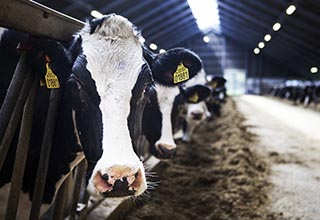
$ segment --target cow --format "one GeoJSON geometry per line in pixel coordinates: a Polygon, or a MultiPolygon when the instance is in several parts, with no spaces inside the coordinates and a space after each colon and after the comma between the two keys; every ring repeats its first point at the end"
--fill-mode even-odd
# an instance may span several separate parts
{"type": "Polygon", "coordinates": [[[213,117],[220,116],[221,112],[221,104],[226,102],[225,101],[227,96],[226,93],[226,88],[225,86],[226,80],[224,77],[220,76],[212,76],[210,80],[209,79],[207,84],[211,89],[211,93],[210,98],[207,99],[206,102],[207,107],[213,117]]]}
{"type": "MultiPolygon", "coordinates": [[[[202,122],[207,119],[211,119],[211,114],[209,111],[205,102],[206,99],[202,101],[198,102],[198,96],[196,96],[189,98],[189,99],[185,104],[186,113],[183,122],[182,126],[183,132],[182,141],[185,142],[190,142],[192,135],[194,131],[200,124],[202,122]]],[[[185,86],[188,88],[196,85],[200,85],[205,86],[207,82],[206,79],[206,74],[204,70],[202,69],[197,76],[187,82],[186,82],[185,86]]],[[[208,90],[208,95],[206,96],[210,96],[211,90],[208,86],[207,92],[208,90]]]]}
{"type": "Polygon", "coordinates": [[[143,113],[143,120],[142,129],[144,135],[148,141],[150,153],[160,159],[165,159],[172,158],[176,152],[176,144],[173,137],[175,123],[179,110],[186,100],[188,100],[193,96],[197,95],[198,99],[194,102],[199,102],[206,98],[210,94],[208,88],[204,86],[198,85],[191,88],[183,89],[182,85],[190,79],[196,76],[202,68],[202,63],[199,57],[191,51],[184,48],[175,48],[156,55],[148,54],[146,60],[150,60],[154,61],[150,65],[155,83],[155,86],[150,89],[147,103],[143,113]],[[172,73],[168,74],[165,70],[157,68],[154,64],[163,63],[169,60],[172,66],[172,71],[179,71],[179,65],[183,68],[189,68],[188,77],[180,82],[174,82],[172,73]]]}
{"type": "MultiPolygon", "coordinates": [[[[134,136],[140,133],[141,116],[145,101],[143,97],[147,86],[152,83],[150,69],[143,57],[143,52],[138,33],[128,20],[120,16],[110,15],[93,21],[76,34],[70,51],[66,51],[60,43],[52,41],[38,41],[28,54],[29,63],[32,68],[32,73],[38,73],[43,80],[47,62],[59,79],[63,91],[53,143],[44,195],[42,201],[41,214],[45,211],[52,202],[56,191],[56,185],[63,176],[69,172],[69,165],[73,160],[78,152],[83,151],[88,162],[87,180],[88,184],[88,190],[94,197],[124,197],[141,195],[147,188],[145,173],[143,165],[134,151],[134,136]],[[50,61],[45,62],[47,56],[50,61]]],[[[36,107],[29,153],[23,183],[23,196],[27,202],[26,208],[18,209],[24,211],[29,211],[36,175],[37,165],[43,132],[47,105],[49,92],[46,87],[39,87],[37,94],[36,107]]],[[[16,141],[13,142],[0,175],[0,183],[1,189],[7,189],[10,182],[16,141]]],[[[24,212],[17,214],[22,218],[28,215],[24,212]]],[[[14,72],[12,68],[0,76],[14,72]]],[[[9,51],[0,50],[3,57],[9,51]]],[[[10,40],[15,38],[5,36],[1,38],[10,40]]],[[[6,58],[2,62],[2,67],[6,67],[6,58]]],[[[6,91],[8,83],[3,87],[0,91],[6,91]]],[[[11,62],[12,56],[7,59],[11,62]]],[[[1,44],[8,45],[5,41],[1,44]]]]}

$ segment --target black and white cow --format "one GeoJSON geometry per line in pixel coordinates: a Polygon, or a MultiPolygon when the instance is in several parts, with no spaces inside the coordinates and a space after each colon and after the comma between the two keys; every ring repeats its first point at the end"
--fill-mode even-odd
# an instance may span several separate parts
{"type": "Polygon", "coordinates": [[[225,101],[227,96],[226,93],[226,88],[225,86],[226,80],[224,77],[220,76],[212,76],[212,78],[208,80],[207,86],[208,85],[211,89],[211,93],[210,98],[207,99],[206,102],[208,109],[212,115],[212,117],[216,116],[220,116],[221,112],[221,104],[226,102],[225,101]]]}
{"type": "MultiPolygon", "coordinates": [[[[185,104],[185,115],[182,127],[183,132],[182,141],[187,142],[189,142],[196,128],[205,120],[211,117],[211,113],[209,111],[205,102],[205,100],[199,101],[199,97],[197,93],[195,96],[190,98],[185,104]]],[[[206,78],[206,74],[204,70],[202,69],[197,76],[187,82],[185,86],[188,88],[197,85],[205,86],[207,82],[206,78]]],[[[203,92],[207,91],[207,96],[208,98],[211,92],[210,88],[208,88],[203,92]]]]}
{"type": "MultiPolygon", "coordinates": [[[[199,85],[184,89],[181,86],[190,79],[196,76],[202,67],[202,63],[199,57],[191,51],[183,48],[175,48],[154,56],[154,58],[147,58],[147,60],[151,60],[150,65],[155,82],[155,86],[151,88],[149,92],[148,101],[143,114],[143,124],[142,129],[145,136],[149,143],[151,154],[161,159],[172,158],[176,152],[176,144],[173,137],[175,122],[179,112],[180,107],[191,97],[198,93],[198,100],[195,102],[199,102],[206,98],[210,93],[210,91],[207,87],[199,85]],[[188,77],[180,82],[174,82],[174,74],[179,68],[179,64],[188,70],[188,77]],[[170,61],[171,71],[167,71],[163,69],[158,68],[158,64],[170,61]]],[[[153,57],[149,53],[149,57],[153,57]]]]}

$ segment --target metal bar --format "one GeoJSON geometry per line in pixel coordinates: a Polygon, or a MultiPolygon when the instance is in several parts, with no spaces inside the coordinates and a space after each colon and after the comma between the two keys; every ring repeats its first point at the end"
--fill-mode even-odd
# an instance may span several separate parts
{"type": "Polygon", "coordinates": [[[59,189],[57,194],[56,196],[55,203],[54,207],[52,220],[59,220],[64,219],[64,210],[66,203],[66,194],[68,186],[71,176],[69,176],[63,183],[59,189]]]}
{"type": "Polygon", "coordinates": [[[7,206],[8,207],[6,214],[6,219],[8,220],[15,219],[16,217],[19,201],[20,194],[21,190],[25,167],[29,146],[33,116],[35,99],[37,88],[38,83],[37,77],[33,83],[32,87],[30,91],[23,110],[23,114],[22,119],[21,128],[19,136],[19,141],[17,147],[14,166],[13,171],[11,182],[10,191],[7,206]]]}
{"type": "Polygon", "coordinates": [[[46,180],[48,165],[49,158],[51,149],[56,119],[58,107],[58,103],[60,98],[60,93],[61,93],[60,89],[52,89],[50,93],[50,101],[46,121],[44,135],[41,148],[41,152],[38,166],[36,182],[34,188],[36,193],[33,194],[31,211],[29,219],[33,220],[39,218],[41,203],[46,180]]]}
{"type": "Polygon", "coordinates": [[[73,191],[72,202],[69,214],[69,220],[74,220],[76,219],[76,215],[77,205],[79,200],[82,183],[83,180],[86,173],[87,165],[87,164],[86,160],[82,160],[78,166],[77,169],[76,173],[74,190],[73,191]]]}
{"type": "Polygon", "coordinates": [[[7,155],[9,149],[13,138],[21,118],[22,113],[24,104],[32,84],[33,76],[32,78],[31,74],[27,74],[26,78],[24,82],[15,106],[12,113],[11,117],[0,145],[0,170],[1,170],[7,155]]]}
{"type": "Polygon", "coordinates": [[[0,21],[0,26],[15,29],[22,32],[31,33],[35,35],[39,35],[47,37],[58,40],[67,41],[71,40],[72,36],[75,32],[79,30],[83,27],[84,23],[78,20],[49,8],[42,5],[33,1],[25,0],[1,0],[0,21]]]}
{"type": "Polygon", "coordinates": [[[26,55],[24,51],[20,57],[19,61],[16,67],[15,72],[9,86],[7,93],[0,110],[0,140],[2,140],[4,134],[6,129],[12,113],[19,95],[20,90],[22,86],[27,73],[26,55]]]}

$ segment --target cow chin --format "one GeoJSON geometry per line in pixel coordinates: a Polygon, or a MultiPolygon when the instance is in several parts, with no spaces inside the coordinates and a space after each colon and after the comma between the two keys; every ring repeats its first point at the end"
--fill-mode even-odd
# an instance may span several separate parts
{"type": "Polygon", "coordinates": [[[104,165],[102,166],[98,163],[89,181],[87,189],[90,195],[98,199],[106,197],[115,198],[119,198],[136,197],[140,195],[147,189],[147,185],[144,168],[142,162],[138,161],[135,165],[123,165],[121,164],[109,166],[104,165]]]}

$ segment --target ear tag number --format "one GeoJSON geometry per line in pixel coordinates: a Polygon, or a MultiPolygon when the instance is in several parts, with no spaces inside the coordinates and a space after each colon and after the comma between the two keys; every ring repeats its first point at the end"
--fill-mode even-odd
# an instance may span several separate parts
{"type": "Polygon", "coordinates": [[[46,71],[45,80],[47,88],[51,89],[56,88],[60,88],[60,86],[58,78],[53,72],[51,68],[50,67],[48,62],[46,62],[46,71]]]}
{"type": "Polygon", "coordinates": [[[194,95],[189,96],[188,101],[192,103],[197,103],[199,99],[199,96],[197,92],[193,94],[194,95]]]}
{"type": "Polygon", "coordinates": [[[174,74],[174,82],[173,80],[174,84],[175,84],[185,81],[189,79],[189,70],[182,64],[184,63],[180,63],[177,68],[176,72],[174,74]]]}

